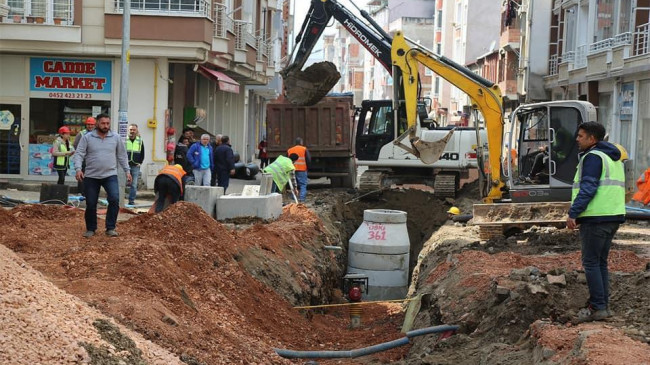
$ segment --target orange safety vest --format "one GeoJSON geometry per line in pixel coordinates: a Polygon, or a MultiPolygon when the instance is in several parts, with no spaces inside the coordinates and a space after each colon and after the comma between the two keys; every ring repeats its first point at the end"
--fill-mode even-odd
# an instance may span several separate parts
{"type": "Polygon", "coordinates": [[[648,168],[639,178],[636,183],[638,190],[634,195],[632,199],[642,203],[647,206],[650,202],[650,168],[648,168]]]}
{"type": "Polygon", "coordinates": [[[186,174],[185,171],[183,171],[177,168],[173,165],[166,165],[164,168],[159,171],[159,175],[164,174],[174,178],[179,185],[181,190],[181,195],[183,192],[183,188],[182,177],[186,174]]]}
{"type": "Polygon", "coordinates": [[[307,171],[306,156],[306,152],[307,148],[301,145],[297,145],[287,150],[288,156],[289,156],[294,153],[298,155],[300,157],[294,163],[295,170],[298,171],[307,171]]]}

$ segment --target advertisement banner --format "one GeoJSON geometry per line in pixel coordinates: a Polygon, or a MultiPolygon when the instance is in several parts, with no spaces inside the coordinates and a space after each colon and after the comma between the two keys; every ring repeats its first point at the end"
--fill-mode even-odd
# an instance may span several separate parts
{"type": "Polygon", "coordinates": [[[112,61],[56,58],[30,58],[30,97],[38,98],[57,99],[111,100],[112,61]]]}
{"type": "Polygon", "coordinates": [[[621,84],[621,90],[619,100],[619,110],[620,120],[632,120],[633,113],[634,91],[634,83],[632,82],[621,84]]]}

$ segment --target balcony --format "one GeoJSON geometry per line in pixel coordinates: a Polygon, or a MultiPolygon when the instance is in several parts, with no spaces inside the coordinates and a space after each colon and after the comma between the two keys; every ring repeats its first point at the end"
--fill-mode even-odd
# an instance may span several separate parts
{"type": "Polygon", "coordinates": [[[576,48],[574,63],[574,69],[576,69],[583,68],[587,66],[587,45],[581,45],[576,48]]]}
{"type": "Polygon", "coordinates": [[[227,14],[227,7],[221,4],[215,3],[213,8],[214,36],[212,42],[212,51],[219,53],[228,53],[228,49],[229,41],[227,33],[229,31],[233,34],[233,21],[227,14]]]}
{"type": "Polygon", "coordinates": [[[74,21],[74,0],[7,0],[7,6],[9,7],[7,16],[3,17],[2,23],[27,24],[62,25],[72,25],[74,21]]]}
{"type": "Polygon", "coordinates": [[[549,65],[549,76],[554,76],[558,74],[558,65],[559,57],[557,54],[550,56],[549,65]]]}
{"type": "Polygon", "coordinates": [[[645,55],[650,53],[650,23],[647,23],[636,27],[636,30],[634,34],[633,45],[633,49],[632,56],[638,56],[645,55]]]}
{"type": "MultiPolygon", "coordinates": [[[[131,14],[165,15],[197,17],[203,17],[210,18],[211,14],[211,2],[207,0],[131,0],[131,14]]],[[[123,12],[123,0],[115,0],[114,5],[115,12],[123,12]]]]}

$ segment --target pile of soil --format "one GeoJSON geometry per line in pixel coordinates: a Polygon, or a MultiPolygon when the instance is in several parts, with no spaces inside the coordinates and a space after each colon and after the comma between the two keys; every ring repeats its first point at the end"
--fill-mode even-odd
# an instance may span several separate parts
{"type": "MultiPolygon", "coordinates": [[[[300,350],[349,350],[401,338],[400,328],[403,317],[397,304],[383,304],[364,307],[362,327],[349,330],[349,318],[346,307],[316,312],[295,310],[292,305],[343,301],[338,286],[342,271],[339,256],[322,248],[329,242],[319,218],[304,206],[286,205],[280,220],[267,224],[256,224],[244,230],[230,230],[204,213],[197,205],[180,202],[157,215],[145,214],[118,224],[119,238],[109,238],[100,233],[89,239],[83,239],[83,211],[52,206],[31,205],[0,212],[3,231],[0,244],[12,249],[57,286],[158,345],[171,351],[187,364],[226,364],[237,363],[278,364],[291,362],[276,355],[273,347],[300,350]]],[[[383,362],[401,359],[409,348],[404,347],[369,357],[383,362]]]]}

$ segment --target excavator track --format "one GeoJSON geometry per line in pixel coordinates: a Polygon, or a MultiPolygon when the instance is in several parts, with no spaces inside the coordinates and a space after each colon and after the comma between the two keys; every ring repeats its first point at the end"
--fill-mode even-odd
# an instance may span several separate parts
{"type": "Polygon", "coordinates": [[[434,195],[440,197],[450,197],[454,198],[456,195],[456,174],[447,174],[441,173],[436,175],[434,183],[434,195]]]}
{"type": "Polygon", "coordinates": [[[387,175],[387,171],[375,170],[368,170],[363,172],[360,178],[359,183],[359,191],[370,191],[379,190],[383,188],[383,184],[384,180],[387,175]]]}

